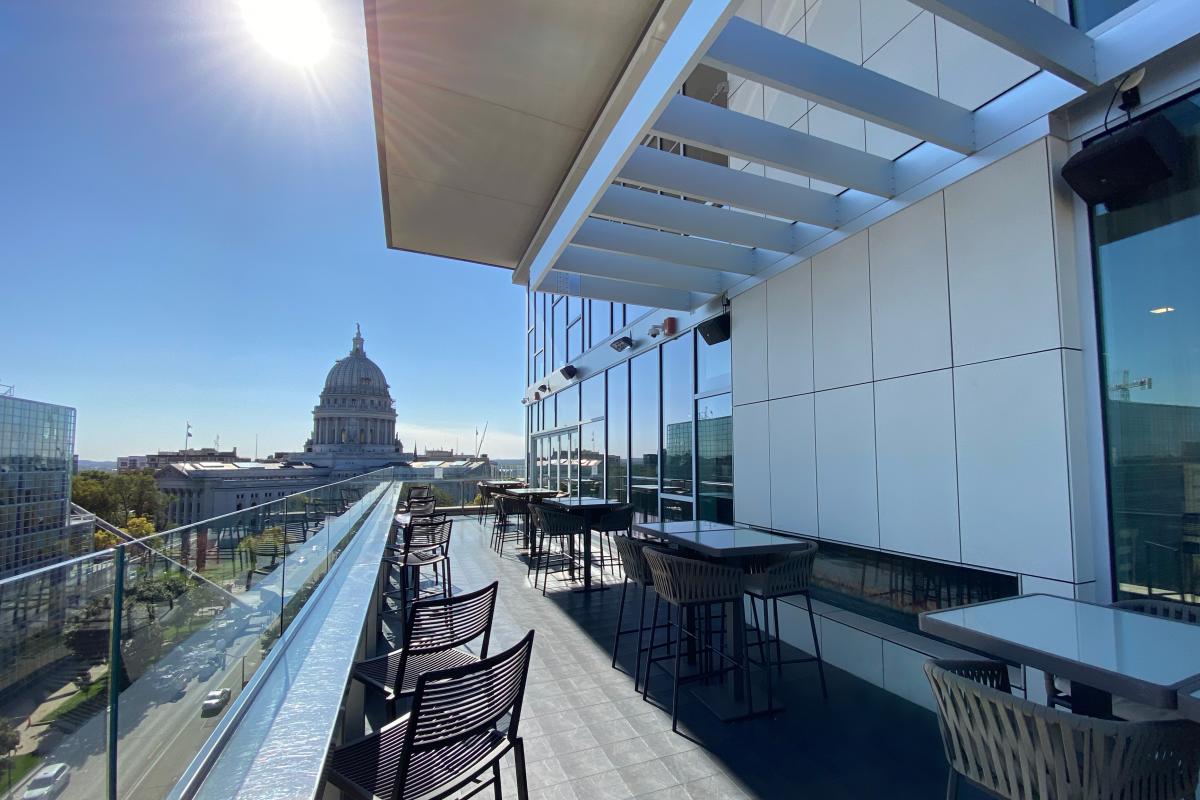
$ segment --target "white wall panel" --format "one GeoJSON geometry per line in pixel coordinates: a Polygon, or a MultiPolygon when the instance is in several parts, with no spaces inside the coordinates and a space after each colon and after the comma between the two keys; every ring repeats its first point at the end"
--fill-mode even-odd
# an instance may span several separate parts
{"type": "Polygon", "coordinates": [[[820,633],[823,658],[829,663],[877,686],[884,686],[883,663],[883,640],[875,636],[826,618],[820,618],[820,633]]]}
{"type": "Polygon", "coordinates": [[[1072,540],[1060,352],[1052,351],[955,368],[955,410],[957,430],[962,559],[966,563],[1061,580],[1073,580],[1072,540]]]}
{"type": "Polygon", "coordinates": [[[863,57],[868,59],[921,13],[920,9],[905,0],[861,0],[862,40],[863,57]]]}
{"type": "Polygon", "coordinates": [[[1108,558],[1105,554],[1109,552],[1106,526],[1097,527],[1093,523],[1092,489],[1089,471],[1091,444],[1088,434],[1087,399],[1089,388],[1086,383],[1082,352],[1075,350],[1065,349],[1060,351],[1063,365],[1064,396],[1067,430],[1068,478],[1070,485],[1075,570],[1074,579],[1078,582],[1094,581],[1098,569],[1107,567],[1108,558]],[[1099,561],[1105,566],[1098,567],[1097,553],[1103,555],[1099,561]]]}
{"type": "Polygon", "coordinates": [[[870,315],[870,286],[867,233],[862,232],[812,258],[814,379],[817,390],[871,381],[872,377],[870,315]]]}
{"type": "Polygon", "coordinates": [[[859,0],[808,0],[805,21],[807,42],[825,51],[857,64],[862,64],[860,12],[859,0]]]}
{"type": "Polygon", "coordinates": [[[733,403],[738,404],[766,400],[768,383],[767,370],[767,341],[766,284],[762,283],[733,298],[731,302],[731,339],[732,385],[733,403]]]}
{"type": "Polygon", "coordinates": [[[734,437],[734,511],[736,520],[743,523],[771,527],[771,514],[770,440],[768,422],[768,410],[766,402],[734,407],[733,415],[734,437]]]}
{"type": "Polygon", "coordinates": [[[953,561],[960,558],[953,392],[953,379],[950,369],[878,382],[875,386],[875,405],[880,541],[881,548],[915,555],[953,561]]]}
{"type": "MultiPolygon", "coordinates": [[[[933,17],[928,13],[908,23],[873,54],[867,54],[865,67],[933,95],[937,95],[937,67],[933,17]]],[[[869,153],[893,159],[920,143],[920,139],[893,130],[875,123],[866,122],[866,148],[869,153]]],[[[866,21],[864,16],[864,37],[866,21]]],[[[910,10],[911,5],[904,3],[910,10]]]]}
{"type": "Polygon", "coordinates": [[[869,228],[872,316],[873,366],[875,378],[880,379],[949,367],[951,363],[950,309],[948,296],[943,201],[940,192],[869,228]]]}
{"type": "Polygon", "coordinates": [[[770,279],[767,283],[767,345],[768,393],[771,398],[789,396],[813,391],[811,262],[806,261],[770,279]]]}
{"type": "Polygon", "coordinates": [[[814,394],[769,401],[768,405],[770,432],[771,528],[814,536],[818,532],[814,416],[814,394]]]}
{"type": "Polygon", "coordinates": [[[962,364],[1042,350],[1060,345],[1054,242],[1045,140],[1041,140],[944,190],[945,197],[951,313],[955,364],[962,364]]]}
{"type": "Polygon", "coordinates": [[[972,110],[1003,93],[1037,71],[1031,64],[941,18],[936,18],[936,33],[940,95],[943,99],[972,110]]]}
{"type": "Polygon", "coordinates": [[[879,546],[877,506],[873,388],[869,383],[857,386],[821,392],[816,395],[816,427],[819,534],[822,538],[873,547],[879,546]]]}
{"type": "Polygon", "coordinates": [[[936,706],[928,680],[924,673],[924,664],[930,657],[889,641],[882,641],[883,669],[883,688],[931,711],[936,711],[936,706]]]}
{"type": "Polygon", "coordinates": [[[785,34],[804,42],[805,29],[802,23],[806,8],[805,0],[762,0],[762,25],[770,30],[785,34]]]}

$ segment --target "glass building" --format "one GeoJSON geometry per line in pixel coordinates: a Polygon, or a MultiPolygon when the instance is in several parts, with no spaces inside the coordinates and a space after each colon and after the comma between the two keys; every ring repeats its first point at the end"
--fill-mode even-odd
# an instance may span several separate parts
{"type": "Polygon", "coordinates": [[[68,533],[76,409],[0,395],[0,577],[5,577],[59,561],[81,551],[86,543],[72,542],[68,533]]]}

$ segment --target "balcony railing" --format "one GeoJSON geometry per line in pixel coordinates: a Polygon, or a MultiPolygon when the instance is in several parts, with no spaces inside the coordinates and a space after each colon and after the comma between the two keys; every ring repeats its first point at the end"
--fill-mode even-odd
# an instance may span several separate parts
{"type": "Polygon", "coordinates": [[[169,794],[198,755],[208,752],[249,695],[285,659],[296,621],[303,618],[313,600],[326,595],[327,579],[360,544],[354,534],[368,524],[385,531],[399,486],[388,468],[163,533],[0,581],[0,714],[16,724],[20,739],[11,777],[0,772],[0,796],[19,796],[24,780],[43,765],[67,764],[69,780],[61,798],[160,798],[169,794]]]}

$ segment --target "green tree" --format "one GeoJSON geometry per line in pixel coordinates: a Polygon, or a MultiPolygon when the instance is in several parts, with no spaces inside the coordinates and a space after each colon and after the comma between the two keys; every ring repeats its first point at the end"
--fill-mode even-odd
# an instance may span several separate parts
{"type": "Polygon", "coordinates": [[[98,551],[115,547],[121,543],[121,538],[109,531],[97,527],[94,532],[93,539],[94,549],[98,551]]]}
{"type": "Polygon", "coordinates": [[[11,785],[11,769],[13,762],[13,754],[20,744],[20,734],[9,719],[0,719],[0,768],[9,772],[9,785],[11,785]]]}
{"type": "Polygon", "coordinates": [[[155,526],[152,520],[144,516],[130,516],[122,527],[122,529],[136,538],[142,538],[150,535],[156,532],[155,526]]]}
{"type": "Polygon", "coordinates": [[[169,495],[158,490],[153,471],[147,470],[117,473],[98,470],[85,470],[74,476],[72,483],[72,498],[74,502],[99,516],[111,524],[124,527],[131,517],[145,517],[157,527],[165,525],[167,510],[171,499],[169,495]]]}

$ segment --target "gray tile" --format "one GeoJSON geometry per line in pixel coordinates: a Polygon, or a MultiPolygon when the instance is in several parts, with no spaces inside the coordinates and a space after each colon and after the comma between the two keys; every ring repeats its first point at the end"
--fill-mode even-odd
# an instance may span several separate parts
{"type": "Polygon", "coordinates": [[[618,772],[628,788],[635,795],[644,794],[674,785],[679,782],[661,761],[653,760],[620,768],[618,772]]]}

